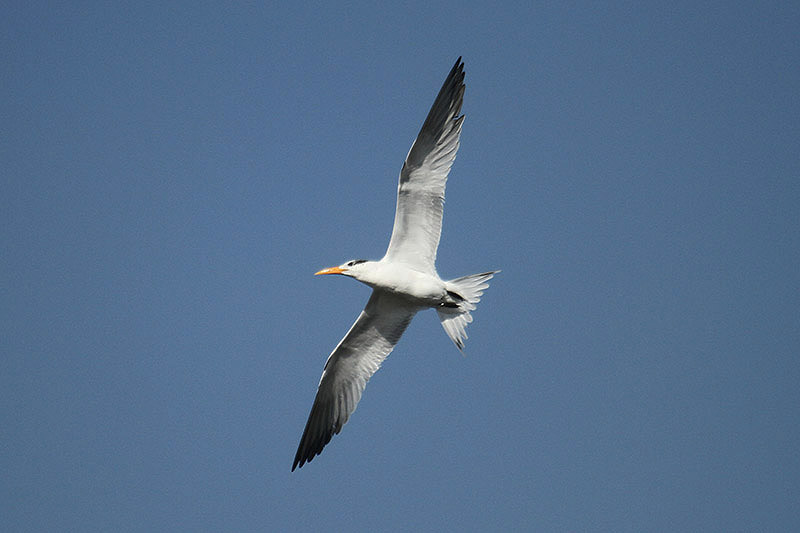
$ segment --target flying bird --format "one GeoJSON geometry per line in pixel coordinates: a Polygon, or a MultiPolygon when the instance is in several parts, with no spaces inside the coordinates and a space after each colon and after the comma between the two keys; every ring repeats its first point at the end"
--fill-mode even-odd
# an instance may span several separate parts
{"type": "Polygon", "coordinates": [[[342,428],[356,408],[367,382],[392,350],[417,312],[429,308],[435,309],[447,336],[463,351],[467,324],[473,321],[471,314],[496,270],[445,281],[436,273],[435,262],[441,231],[446,180],[457,153],[464,116],[460,114],[465,89],[463,63],[460,56],[446,79],[423,125],[406,158],[400,173],[394,225],[388,249],[380,261],[358,259],[318,271],[315,275],[338,274],[351,277],[371,287],[373,291],[364,309],[351,328],[329,356],[322,374],[315,399],[292,465],[292,470],[313,460],[342,428]]]}

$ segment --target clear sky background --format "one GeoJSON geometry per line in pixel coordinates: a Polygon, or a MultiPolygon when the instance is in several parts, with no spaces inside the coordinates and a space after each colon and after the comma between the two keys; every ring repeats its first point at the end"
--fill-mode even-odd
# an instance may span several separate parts
{"type": "Polygon", "coordinates": [[[0,20],[1,95],[0,277],[0,520],[8,531],[519,530],[558,531],[799,530],[800,515],[800,5],[796,2],[503,3],[325,3],[291,8],[258,3],[8,3],[0,20]],[[463,358],[430,311],[419,314],[368,388],[353,418],[318,458],[293,474],[290,469],[325,360],[367,301],[369,288],[343,277],[312,277],[313,271],[354,258],[381,258],[389,241],[399,168],[445,76],[459,54],[466,62],[465,122],[460,152],[450,176],[438,268],[443,278],[502,268],[475,314],[463,358]]]}

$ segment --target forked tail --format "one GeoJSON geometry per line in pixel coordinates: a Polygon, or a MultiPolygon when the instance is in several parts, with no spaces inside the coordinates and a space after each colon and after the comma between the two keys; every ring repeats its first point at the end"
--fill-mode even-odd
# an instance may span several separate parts
{"type": "Polygon", "coordinates": [[[470,311],[476,310],[476,305],[480,300],[484,290],[490,286],[488,282],[499,270],[466,276],[444,282],[451,302],[437,308],[438,313],[442,326],[447,334],[459,349],[463,351],[465,341],[468,337],[466,333],[466,326],[473,321],[470,311]]]}

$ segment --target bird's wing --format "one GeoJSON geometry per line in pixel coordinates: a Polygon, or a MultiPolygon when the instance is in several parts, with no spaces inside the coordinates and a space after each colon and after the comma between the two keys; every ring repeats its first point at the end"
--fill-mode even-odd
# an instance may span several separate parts
{"type": "Polygon", "coordinates": [[[381,290],[374,290],[365,308],[349,331],[328,358],[319,384],[318,391],[293,462],[292,471],[298,466],[311,461],[342,428],[356,408],[368,380],[378,369],[383,361],[393,349],[418,309],[412,306],[404,299],[381,290]]]}
{"type": "Polygon", "coordinates": [[[457,152],[464,116],[459,114],[462,106],[465,87],[464,80],[463,62],[459,58],[446,79],[422,127],[407,156],[399,177],[398,196],[393,230],[385,260],[402,263],[425,272],[435,273],[435,261],[441,230],[446,181],[457,152]]]}

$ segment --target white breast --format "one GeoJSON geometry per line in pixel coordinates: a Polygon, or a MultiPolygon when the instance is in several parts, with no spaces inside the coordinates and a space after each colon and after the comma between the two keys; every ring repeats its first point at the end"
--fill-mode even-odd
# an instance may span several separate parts
{"type": "Polygon", "coordinates": [[[364,281],[373,287],[389,291],[406,297],[413,300],[417,300],[420,305],[428,306],[437,305],[445,295],[445,289],[443,281],[436,276],[414,270],[402,264],[384,262],[377,262],[378,267],[372,274],[371,279],[364,281]]]}

